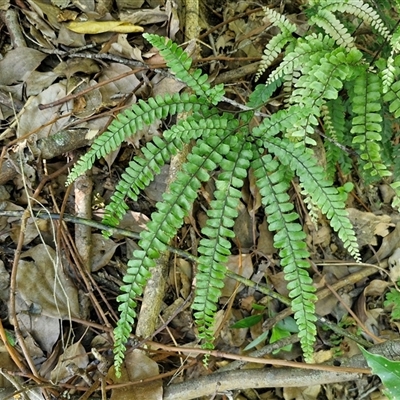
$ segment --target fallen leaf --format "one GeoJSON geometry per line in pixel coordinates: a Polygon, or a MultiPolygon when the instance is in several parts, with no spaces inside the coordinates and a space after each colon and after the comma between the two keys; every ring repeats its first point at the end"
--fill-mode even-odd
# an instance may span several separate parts
{"type": "Polygon", "coordinates": [[[71,317],[80,317],[78,297],[78,291],[69,278],[64,273],[60,263],[56,262],[56,252],[50,247],[43,244],[39,244],[21,255],[21,259],[18,265],[17,276],[17,291],[25,302],[30,305],[32,302],[39,307],[42,314],[50,317],[62,319],[67,319],[71,317]],[[32,259],[34,261],[26,261],[24,258],[32,259]]]}
{"type": "Polygon", "coordinates": [[[76,367],[84,369],[88,366],[89,360],[88,356],[85,349],[80,342],[78,342],[73,344],[66,348],[64,352],[59,358],[57,365],[51,373],[51,379],[53,383],[64,382],[70,377],[74,375],[69,366],[72,364],[76,367]]]}
{"type": "MultiPolygon", "coordinates": [[[[252,259],[250,254],[244,254],[240,255],[233,255],[229,256],[228,261],[226,265],[227,269],[248,279],[250,278],[253,273],[253,266],[252,259]]],[[[235,289],[237,282],[236,280],[230,278],[226,278],[224,287],[222,289],[221,297],[230,297],[235,289]]],[[[243,285],[239,285],[238,291],[240,291],[243,285]]]]}
{"type": "MultiPolygon", "coordinates": [[[[141,350],[136,349],[131,352],[127,352],[124,363],[121,369],[121,377],[116,379],[114,367],[109,368],[108,378],[110,378],[116,383],[124,383],[142,380],[146,378],[153,378],[159,375],[159,372],[157,363],[151,359],[141,350]]],[[[162,381],[159,379],[147,383],[127,386],[119,388],[112,389],[111,400],[162,400],[163,394],[162,381]]]]}
{"type": "Polygon", "coordinates": [[[138,26],[127,22],[121,21],[73,21],[66,25],[67,28],[72,31],[77,33],[88,34],[95,34],[107,32],[132,33],[144,31],[143,27],[138,26]]]}
{"type": "Polygon", "coordinates": [[[19,82],[24,81],[29,75],[33,71],[38,67],[47,55],[35,49],[20,47],[8,52],[0,62],[0,85],[10,85],[19,82]]]}

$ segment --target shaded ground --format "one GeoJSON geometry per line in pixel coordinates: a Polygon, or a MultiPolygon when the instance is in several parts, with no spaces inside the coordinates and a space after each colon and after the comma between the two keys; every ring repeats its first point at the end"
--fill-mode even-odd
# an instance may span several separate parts
{"type": "MultiPolygon", "coordinates": [[[[231,275],[238,274],[246,279],[240,283],[237,279],[227,279],[218,313],[217,350],[206,369],[202,363],[202,355],[184,349],[198,346],[191,308],[193,267],[183,252],[196,255],[199,233],[205,222],[205,213],[214,189],[212,182],[203,186],[197,202],[175,242],[170,257],[160,268],[166,280],[162,292],[149,284],[135,332],[142,339],[133,339],[122,378],[117,381],[112,368],[112,330],[118,317],[116,298],[129,255],[136,246],[135,240],[146,222],[165,188],[169,174],[168,167],[131,207],[120,227],[132,233],[119,232],[107,240],[102,236],[100,223],[77,220],[74,216],[98,222],[122,172],[134,154],[138,154],[142,145],[165,129],[171,121],[154,124],[140,132],[66,190],[65,183],[69,168],[95,136],[103,131],[119,111],[141,99],[183,90],[183,85],[163,73],[163,59],[141,37],[142,30],[170,37],[180,43],[186,42],[184,34],[190,9],[195,14],[200,40],[187,42],[187,49],[215,83],[226,83],[229,98],[241,102],[254,88],[254,75],[265,44],[273,34],[261,10],[250,3],[224,2],[178,5],[173,2],[150,1],[114,2],[59,4],[31,0],[11,5],[2,1],[0,81],[1,142],[0,205],[0,347],[1,387],[9,388],[0,398],[19,392],[29,398],[60,398],[64,392],[76,398],[148,399],[163,398],[163,385],[197,381],[209,389],[205,398],[288,399],[383,399],[379,378],[366,376],[348,383],[322,385],[323,378],[304,370],[292,386],[288,388],[288,369],[270,368],[270,388],[222,392],[219,382],[202,382],[198,377],[225,370],[224,382],[236,381],[243,389],[252,377],[241,370],[240,354],[252,342],[254,351],[248,356],[281,361],[287,368],[294,361],[301,362],[301,354],[290,311],[277,297],[287,295],[286,285],[251,173],[244,189],[239,217],[234,228],[237,238],[228,265],[231,275]],[[90,20],[129,20],[128,33],[120,32],[118,26],[90,26],[82,33],[74,32],[70,23],[84,15],[90,20]],[[233,324],[249,316],[255,316],[254,324],[232,329],[233,324]],[[162,316],[152,314],[152,301],[162,301],[162,316]]],[[[366,189],[360,185],[347,202],[366,264],[360,267],[347,261],[340,242],[322,218],[315,229],[294,181],[291,194],[308,236],[307,244],[312,255],[313,274],[318,293],[317,313],[322,319],[316,346],[316,363],[359,354],[358,344],[379,343],[398,336],[397,322],[390,320],[390,310],[383,305],[384,295],[399,277],[399,218],[390,207],[391,193],[387,184],[366,189]]],[[[302,29],[302,17],[298,2],[291,2],[285,10],[302,29]]],[[[183,387],[164,389],[164,398],[189,398],[183,387]]],[[[283,106],[279,95],[270,106],[274,109],[283,106]]]]}

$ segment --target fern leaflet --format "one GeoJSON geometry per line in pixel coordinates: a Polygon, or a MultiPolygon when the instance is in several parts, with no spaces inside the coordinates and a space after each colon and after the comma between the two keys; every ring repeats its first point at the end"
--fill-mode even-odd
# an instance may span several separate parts
{"type": "Polygon", "coordinates": [[[352,226],[345,209],[345,204],[342,197],[337,190],[330,182],[325,179],[325,172],[323,168],[319,166],[311,150],[304,147],[295,146],[294,144],[284,140],[280,141],[275,138],[269,138],[265,145],[266,148],[277,156],[282,164],[289,166],[296,174],[300,178],[302,185],[310,196],[313,203],[319,207],[321,211],[331,222],[332,228],[337,232],[339,237],[343,242],[344,246],[357,261],[361,260],[356,237],[352,226]]]}

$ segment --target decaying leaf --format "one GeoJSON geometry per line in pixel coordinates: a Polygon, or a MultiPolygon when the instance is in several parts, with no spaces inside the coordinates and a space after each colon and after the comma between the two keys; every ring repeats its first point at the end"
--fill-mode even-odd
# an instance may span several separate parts
{"type": "Polygon", "coordinates": [[[361,247],[365,245],[377,245],[377,240],[376,236],[386,237],[389,233],[389,227],[394,226],[391,222],[391,217],[387,215],[378,216],[372,213],[367,212],[363,212],[359,210],[352,208],[348,208],[347,210],[351,221],[355,229],[358,242],[359,246],[361,247]]]}
{"type": "MultiPolygon", "coordinates": [[[[229,256],[227,264],[227,269],[244,277],[249,279],[253,273],[253,265],[252,260],[250,254],[244,254],[242,255],[235,255],[229,256]]],[[[226,278],[224,288],[223,286],[221,297],[229,297],[232,295],[237,283],[236,281],[230,278],[226,278]]],[[[239,292],[243,286],[239,284],[239,292]]]]}
{"type": "Polygon", "coordinates": [[[78,297],[78,291],[69,278],[64,273],[60,262],[57,262],[56,252],[50,247],[43,244],[39,244],[21,255],[21,260],[18,265],[17,278],[17,291],[28,305],[34,304],[40,309],[40,313],[47,316],[60,319],[67,319],[71,317],[80,317],[78,297]],[[30,259],[33,261],[28,261],[23,259],[30,259]]]}
{"type": "MultiPolygon", "coordinates": [[[[115,378],[114,367],[111,367],[108,374],[108,378],[110,378],[116,383],[122,383],[138,381],[148,378],[155,377],[159,374],[157,363],[151,359],[141,350],[136,349],[126,354],[124,365],[121,369],[121,378],[115,378]]],[[[161,380],[156,380],[144,384],[130,385],[125,387],[117,388],[112,390],[111,400],[162,400],[163,395],[162,382],[161,380]]]]}
{"type": "Polygon", "coordinates": [[[51,380],[54,382],[62,382],[67,380],[67,379],[75,374],[74,370],[77,368],[81,368],[83,369],[88,366],[89,360],[87,353],[85,349],[80,342],[78,342],[71,345],[65,349],[63,354],[59,358],[57,365],[51,373],[51,380]]]}
{"type": "Polygon", "coordinates": [[[127,22],[121,21],[74,21],[67,24],[67,28],[72,31],[77,33],[90,34],[95,34],[107,32],[132,33],[144,31],[143,27],[138,26],[127,22]]]}
{"type": "Polygon", "coordinates": [[[91,268],[92,272],[98,271],[98,270],[107,265],[113,256],[116,249],[119,245],[114,242],[113,240],[105,238],[102,234],[92,234],[92,251],[93,255],[92,258],[92,263],[91,268]]]}

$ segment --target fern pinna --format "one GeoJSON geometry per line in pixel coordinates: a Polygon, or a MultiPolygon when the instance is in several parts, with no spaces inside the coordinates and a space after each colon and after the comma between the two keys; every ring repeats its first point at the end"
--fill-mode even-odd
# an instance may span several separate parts
{"type": "MultiPolygon", "coordinates": [[[[382,161],[380,154],[383,110],[398,116],[400,107],[399,62],[389,31],[372,8],[359,0],[335,1],[310,1],[310,24],[316,30],[303,37],[294,38],[295,26],[274,10],[266,10],[267,17],[281,30],[279,37],[266,46],[258,77],[263,74],[282,50],[287,46],[282,61],[268,76],[265,85],[258,85],[250,96],[246,110],[233,114],[220,111],[217,106],[224,96],[223,85],[212,87],[201,70],[191,71],[192,61],[183,50],[170,40],[151,34],[143,35],[153,46],[157,47],[175,76],[187,85],[192,94],[184,93],[152,98],[142,101],[120,114],[104,133],[95,140],[91,148],[78,162],[69,176],[68,183],[91,167],[96,160],[114,150],[126,139],[147,124],[174,114],[185,112],[177,123],[142,147],[142,155],[134,157],[122,176],[106,210],[104,223],[116,227],[128,209],[125,199],[137,200],[139,194],[154,178],[163,166],[190,141],[193,145],[182,170],[156,207],[146,228],[140,235],[139,248],[132,254],[118,299],[120,318],[115,329],[115,365],[118,372],[124,357],[125,347],[136,316],[136,297],[141,295],[159,256],[167,247],[188,214],[202,184],[214,176],[216,189],[207,214],[208,220],[201,233],[195,296],[192,306],[200,337],[205,348],[212,348],[215,317],[234,233],[233,227],[241,197],[241,190],[249,169],[253,169],[270,229],[274,233],[274,241],[286,279],[305,359],[311,362],[315,337],[315,290],[308,272],[308,253],[301,224],[287,193],[293,178],[297,177],[310,210],[318,208],[329,221],[351,256],[360,261],[357,241],[345,209],[346,191],[335,187],[333,183],[337,162],[349,170],[349,162],[356,162],[342,150],[350,148],[359,155],[362,174],[376,180],[389,177],[391,166],[382,161]],[[340,20],[340,13],[352,14],[370,25],[387,40],[392,60],[387,64],[379,60],[373,66],[358,48],[352,34],[340,20]],[[314,135],[320,129],[325,131],[328,166],[322,168],[313,152],[314,135]],[[267,117],[262,112],[272,94],[281,88],[286,99],[283,108],[267,117]]],[[[400,184],[394,182],[393,187],[400,193],[400,184]]]]}

